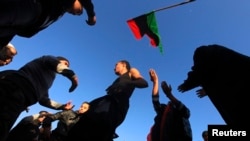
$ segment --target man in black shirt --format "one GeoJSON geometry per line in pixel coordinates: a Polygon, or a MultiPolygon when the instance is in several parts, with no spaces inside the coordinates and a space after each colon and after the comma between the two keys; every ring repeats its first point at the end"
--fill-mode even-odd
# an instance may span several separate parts
{"type": "Polygon", "coordinates": [[[22,111],[23,111],[28,107],[38,102],[41,105],[53,109],[58,110],[67,109],[67,107],[70,107],[71,103],[63,104],[54,101],[49,98],[49,90],[52,85],[57,73],[61,74],[69,79],[72,83],[71,88],[70,86],[69,92],[74,91],[78,84],[78,80],[75,74],[69,67],[69,62],[66,58],[58,56],[59,57],[52,56],[46,55],[48,56],[43,56],[33,60],[26,64],[18,70],[7,70],[0,73],[0,108],[1,106],[0,115],[0,141],[5,141],[6,136],[7,136],[9,131],[22,111]]]}

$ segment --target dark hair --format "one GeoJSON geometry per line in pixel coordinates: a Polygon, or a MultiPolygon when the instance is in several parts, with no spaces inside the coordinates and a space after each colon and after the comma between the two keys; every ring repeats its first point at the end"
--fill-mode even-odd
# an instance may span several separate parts
{"type": "Polygon", "coordinates": [[[62,56],[57,56],[56,58],[59,60],[64,60],[69,62],[70,61],[66,58],[62,56]]]}
{"type": "Polygon", "coordinates": [[[203,138],[207,136],[208,135],[208,131],[206,130],[202,132],[202,136],[203,138]]]}
{"type": "Polygon", "coordinates": [[[126,60],[122,60],[119,62],[126,64],[126,67],[128,71],[131,69],[130,63],[126,60]]]}
{"type": "Polygon", "coordinates": [[[45,111],[40,111],[39,114],[47,114],[49,112],[45,111]]]}
{"type": "Polygon", "coordinates": [[[83,102],[82,103],[82,104],[86,104],[90,105],[90,103],[86,101],[85,101],[83,102]]]}
{"type": "Polygon", "coordinates": [[[48,114],[48,112],[46,111],[40,111],[39,113],[39,117],[42,117],[48,114]]]}
{"type": "Polygon", "coordinates": [[[68,8],[72,7],[73,3],[74,5],[75,0],[62,0],[60,1],[62,5],[65,10],[70,9],[68,8]]]}
{"type": "Polygon", "coordinates": [[[56,58],[59,60],[64,60],[68,62],[70,66],[70,63],[68,59],[62,56],[57,56],[56,58]]]}

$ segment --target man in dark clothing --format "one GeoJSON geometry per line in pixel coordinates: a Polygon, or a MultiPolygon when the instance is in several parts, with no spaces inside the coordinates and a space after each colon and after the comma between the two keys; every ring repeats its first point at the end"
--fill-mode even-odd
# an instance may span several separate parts
{"type": "Polygon", "coordinates": [[[144,88],[148,87],[148,83],[141,75],[139,71],[135,68],[130,68],[129,62],[125,60],[120,60],[116,65],[114,70],[115,74],[119,76],[113,83],[113,84],[106,89],[107,95],[97,98],[90,102],[90,107],[89,112],[83,115],[80,119],[72,128],[69,132],[67,141],[73,140],[71,139],[74,138],[78,141],[113,141],[113,138],[118,137],[115,133],[116,128],[125,120],[129,107],[129,100],[132,95],[135,88],[144,88]]]}
{"type": "Polygon", "coordinates": [[[162,89],[164,93],[170,100],[167,104],[161,104],[159,101],[159,90],[158,77],[155,71],[156,70],[150,69],[149,73],[151,81],[153,82],[152,95],[152,100],[154,108],[157,114],[154,119],[154,124],[151,128],[150,132],[147,137],[147,141],[192,141],[192,131],[191,126],[189,121],[190,115],[190,111],[183,103],[173,96],[172,91],[171,85],[168,85],[164,80],[161,84],[162,89]]]}
{"type": "Polygon", "coordinates": [[[88,20],[86,20],[88,25],[94,25],[96,22],[96,18],[93,4],[91,0],[1,0],[0,3],[0,49],[8,44],[13,38],[13,37],[17,35],[23,37],[29,38],[46,28],[59,19],[67,12],[73,15],[81,15],[84,8],[88,16],[88,20]]]}
{"type": "Polygon", "coordinates": [[[28,107],[38,102],[41,105],[53,109],[58,110],[67,109],[71,103],[63,104],[58,103],[54,101],[49,98],[49,89],[52,85],[57,73],[61,74],[66,77],[70,80],[72,84],[69,90],[70,93],[77,87],[78,83],[77,77],[73,71],[69,67],[69,61],[65,58],[60,56],[56,57],[47,55],[48,56],[43,56],[33,60],[29,62],[19,69],[17,70],[7,70],[0,73],[0,108],[1,106],[0,115],[0,141],[4,141],[9,131],[20,114],[23,111],[28,107]]]}
{"type": "Polygon", "coordinates": [[[39,132],[39,128],[42,123],[47,115],[50,114],[46,111],[40,111],[39,114],[37,114],[25,117],[12,129],[11,130],[6,141],[16,141],[20,140],[27,141],[38,141],[39,132]]]}
{"type": "MultiPolygon", "coordinates": [[[[188,72],[188,78],[177,88],[181,92],[185,92],[194,88],[198,87],[202,87],[206,94],[214,105],[226,123],[226,124],[234,126],[237,125],[243,126],[248,125],[250,116],[244,112],[248,111],[248,105],[246,101],[247,97],[250,92],[249,85],[250,87],[250,57],[239,53],[231,49],[227,48],[223,46],[214,44],[214,45],[201,46],[196,49],[194,53],[193,60],[194,63],[190,72],[188,72]]],[[[198,93],[203,92],[198,90],[197,93],[199,97],[204,97],[198,93]]]]}

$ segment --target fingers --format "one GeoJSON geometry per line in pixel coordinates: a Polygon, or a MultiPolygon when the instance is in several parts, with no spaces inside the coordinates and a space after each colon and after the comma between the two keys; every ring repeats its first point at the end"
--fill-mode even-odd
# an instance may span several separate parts
{"type": "Polygon", "coordinates": [[[207,95],[204,89],[198,89],[200,90],[196,90],[196,93],[199,98],[202,98],[206,96],[207,95]]]}
{"type": "Polygon", "coordinates": [[[158,80],[158,77],[154,69],[150,69],[149,72],[151,82],[152,80],[153,82],[158,80]]]}
{"type": "Polygon", "coordinates": [[[88,18],[88,20],[86,20],[86,23],[91,26],[95,25],[96,23],[96,17],[95,16],[93,17],[88,18]]]}
{"type": "Polygon", "coordinates": [[[166,81],[162,81],[161,84],[162,89],[165,94],[167,94],[171,93],[172,88],[170,87],[172,86],[168,85],[166,81]]]}
{"type": "Polygon", "coordinates": [[[179,85],[181,86],[177,86],[179,87],[177,88],[179,92],[183,93],[186,92],[185,87],[183,85],[179,85]]]}
{"type": "Polygon", "coordinates": [[[171,89],[171,88],[170,84],[169,87],[166,81],[162,81],[161,83],[161,87],[164,89],[171,89]]]}

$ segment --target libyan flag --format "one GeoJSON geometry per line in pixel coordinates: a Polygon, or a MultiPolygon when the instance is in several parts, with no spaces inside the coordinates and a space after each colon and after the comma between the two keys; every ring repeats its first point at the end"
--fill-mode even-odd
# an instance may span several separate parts
{"type": "Polygon", "coordinates": [[[155,12],[151,12],[147,14],[144,14],[135,18],[127,20],[127,24],[128,24],[136,39],[141,39],[145,34],[149,37],[150,41],[150,44],[154,47],[159,47],[161,54],[163,51],[162,46],[160,41],[160,37],[158,32],[158,28],[155,16],[155,12]]]}

